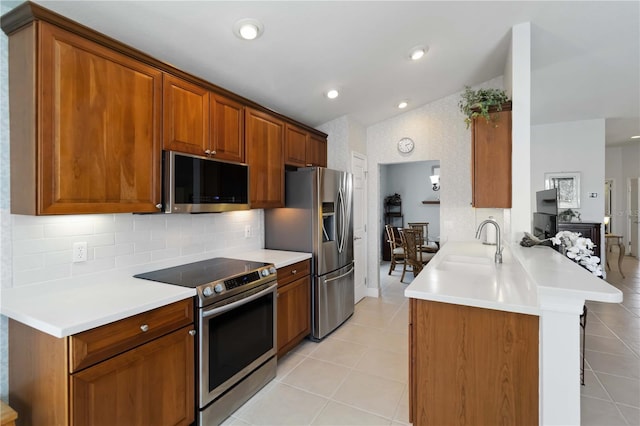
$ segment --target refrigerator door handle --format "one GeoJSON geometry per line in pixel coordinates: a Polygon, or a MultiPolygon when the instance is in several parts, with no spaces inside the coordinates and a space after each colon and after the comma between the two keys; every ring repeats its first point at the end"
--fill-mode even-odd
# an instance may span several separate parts
{"type": "Polygon", "coordinates": [[[354,267],[351,267],[349,271],[337,277],[329,278],[331,279],[327,279],[323,282],[328,283],[343,278],[349,275],[354,271],[354,267]]]}
{"type": "Polygon", "coordinates": [[[342,188],[339,188],[338,193],[339,215],[339,225],[340,227],[339,232],[339,236],[340,240],[338,246],[338,252],[341,254],[344,248],[345,230],[345,222],[344,224],[345,217],[345,213],[344,198],[342,188]]]}

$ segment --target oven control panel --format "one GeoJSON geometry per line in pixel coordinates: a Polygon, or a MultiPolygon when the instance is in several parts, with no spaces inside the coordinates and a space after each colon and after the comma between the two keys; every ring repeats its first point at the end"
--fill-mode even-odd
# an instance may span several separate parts
{"type": "Polygon", "coordinates": [[[270,281],[275,278],[277,272],[275,267],[271,265],[226,279],[213,282],[209,284],[200,287],[201,295],[203,298],[216,298],[230,296],[247,290],[266,281],[270,281]]]}
{"type": "MultiPolygon", "coordinates": [[[[227,290],[230,290],[252,282],[256,281],[260,279],[260,274],[256,271],[254,272],[225,280],[224,285],[227,290]]],[[[269,274],[268,269],[262,269],[262,276],[268,276],[269,274]],[[268,274],[264,275],[264,273],[265,272],[268,274]]]]}

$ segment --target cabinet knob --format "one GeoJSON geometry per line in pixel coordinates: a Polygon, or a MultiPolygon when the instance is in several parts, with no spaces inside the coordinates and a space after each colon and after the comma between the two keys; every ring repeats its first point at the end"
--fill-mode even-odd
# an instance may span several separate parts
{"type": "Polygon", "coordinates": [[[196,334],[196,330],[193,330],[193,329],[189,331],[189,333],[191,336],[195,336],[196,334]]]}
{"type": "Polygon", "coordinates": [[[216,151],[214,150],[212,150],[211,153],[211,155],[216,155],[216,151]]]}
{"type": "Polygon", "coordinates": [[[162,205],[163,204],[159,203],[154,206],[158,209],[162,209],[162,205]]]}
{"type": "Polygon", "coordinates": [[[149,326],[146,324],[144,324],[140,326],[141,331],[143,332],[147,332],[149,330],[149,326]]]}
{"type": "Polygon", "coordinates": [[[211,154],[211,151],[208,149],[204,151],[206,155],[207,153],[207,155],[211,154]]]}
{"type": "Polygon", "coordinates": [[[297,269],[296,271],[295,269],[291,271],[291,274],[297,274],[297,269]]]}

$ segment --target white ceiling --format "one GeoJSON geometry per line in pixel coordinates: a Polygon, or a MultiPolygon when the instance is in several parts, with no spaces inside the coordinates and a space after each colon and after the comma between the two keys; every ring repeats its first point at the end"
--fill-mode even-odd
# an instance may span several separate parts
{"type": "Polygon", "coordinates": [[[532,35],[532,124],[606,118],[607,144],[628,143],[630,135],[640,135],[640,2],[589,1],[585,2],[459,1],[354,1],[350,2],[330,1],[56,1],[36,0],[42,5],[184,70],[309,125],[316,126],[345,115],[367,126],[462,90],[464,85],[478,84],[503,74],[513,25],[531,21],[532,35]],[[249,17],[261,20],[265,29],[263,36],[252,42],[237,39],[231,31],[236,20],[249,17]],[[428,54],[421,61],[411,62],[406,58],[411,47],[422,44],[430,46],[428,54]],[[322,94],[332,87],[340,89],[341,96],[334,100],[325,99],[322,94]],[[397,110],[396,104],[405,98],[411,104],[406,110],[397,110]]]}

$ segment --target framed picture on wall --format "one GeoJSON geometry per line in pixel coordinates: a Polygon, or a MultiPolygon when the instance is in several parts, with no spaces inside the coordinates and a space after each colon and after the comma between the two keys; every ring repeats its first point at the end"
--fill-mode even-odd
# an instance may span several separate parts
{"type": "Polygon", "coordinates": [[[554,172],[552,173],[545,173],[545,189],[558,188],[558,208],[580,208],[580,172],[554,172]]]}

